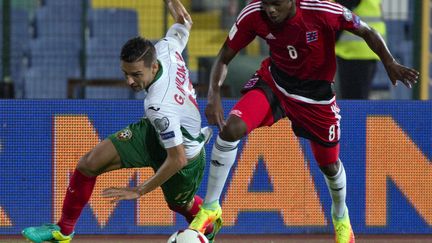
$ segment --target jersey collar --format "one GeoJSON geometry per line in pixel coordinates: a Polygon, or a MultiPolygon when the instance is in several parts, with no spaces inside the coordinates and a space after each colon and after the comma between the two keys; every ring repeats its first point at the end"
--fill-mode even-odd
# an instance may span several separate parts
{"type": "Polygon", "coordinates": [[[147,92],[150,87],[152,85],[160,78],[163,72],[163,67],[160,61],[158,60],[157,59],[159,68],[156,74],[154,79],[151,82],[146,88],[146,90],[147,92]]]}

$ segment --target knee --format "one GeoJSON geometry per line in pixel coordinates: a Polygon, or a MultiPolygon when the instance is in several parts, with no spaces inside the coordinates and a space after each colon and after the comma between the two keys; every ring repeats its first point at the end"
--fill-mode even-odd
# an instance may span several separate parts
{"type": "Polygon", "coordinates": [[[171,211],[175,212],[179,212],[182,210],[180,210],[182,207],[178,205],[173,204],[169,204],[168,202],[168,206],[171,211]]]}
{"type": "Polygon", "coordinates": [[[97,165],[92,158],[91,152],[89,152],[85,154],[85,155],[81,157],[79,161],[76,169],[80,171],[82,173],[87,176],[98,176],[100,173],[101,175],[100,170],[97,165]]]}
{"type": "Polygon", "coordinates": [[[311,147],[315,158],[321,170],[324,174],[328,176],[332,176],[336,175],[339,169],[340,164],[339,161],[339,143],[335,146],[331,147],[326,147],[317,143],[312,141],[311,143],[311,147]]]}
{"type": "Polygon", "coordinates": [[[168,205],[169,209],[175,212],[182,214],[184,212],[185,212],[189,211],[193,204],[193,200],[187,203],[183,204],[178,204],[168,203],[168,205]]]}
{"type": "Polygon", "coordinates": [[[237,141],[239,140],[246,135],[247,131],[247,126],[245,122],[243,120],[236,116],[230,116],[226,124],[223,128],[219,135],[223,140],[231,142],[237,141]]]}
{"type": "Polygon", "coordinates": [[[339,160],[338,160],[333,163],[325,164],[327,165],[320,166],[320,170],[327,176],[332,177],[336,175],[338,173],[340,165],[339,160]]]}

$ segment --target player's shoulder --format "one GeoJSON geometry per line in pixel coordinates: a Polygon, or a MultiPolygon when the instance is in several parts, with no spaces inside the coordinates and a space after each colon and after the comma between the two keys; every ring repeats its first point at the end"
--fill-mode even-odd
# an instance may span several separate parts
{"type": "Polygon", "coordinates": [[[255,0],[253,1],[252,1],[243,8],[238,15],[236,21],[237,25],[238,25],[242,22],[250,22],[255,20],[253,19],[259,18],[261,17],[262,5],[260,0],[255,0]]]}
{"type": "Polygon", "coordinates": [[[298,5],[302,12],[306,13],[310,13],[314,15],[340,15],[344,14],[344,10],[345,8],[341,5],[337,3],[332,2],[328,0],[300,0],[298,5]]]}
{"type": "Polygon", "coordinates": [[[163,38],[161,39],[154,44],[155,48],[158,55],[163,53],[167,53],[169,52],[170,44],[170,40],[166,38],[163,38]]]}
{"type": "Polygon", "coordinates": [[[178,47],[178,46],[172,39],[168,38],[164,38],[157,42],[155,46],[158,60],[159,60],[164,64],[164,68],[168,68],[170,67],[172,62],[183,61],[184,61],[181,55],[181,51],[178,47]]]}

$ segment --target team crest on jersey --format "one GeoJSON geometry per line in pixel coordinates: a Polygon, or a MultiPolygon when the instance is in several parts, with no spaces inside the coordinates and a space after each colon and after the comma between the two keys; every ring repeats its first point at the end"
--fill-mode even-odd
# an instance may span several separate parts
{"type": "Polygon", "coordinates": [[[121,141],[126,141],[131,139],[132,137],[132,131],[128,128],[126,128],[116,133],[116,138],[121,141]]]}
{"type": "Polygon", "coordinates": [[[259,79],[260,78],[254,75],[249,81],[248,79],[248,83],[247,81],[243,88],[245,89],[249,89],[255,86],[256,82],[257,83],[259,79]]]}
{"type": "Polygon", "coordinates": [[[308,31],[310,32],[306,32],[306,42],[308,43],[313,42],[318,40],[318,31],[308,31]]]}
{"type": "Polygon", "coordinates": [[[170,122],[169,124],[169,119],[166,117],[164,117],[160,119],[158,118],[157,117],[154,121],[155,126],[158,131],[161,132],[165,131],[169,126],[170,122]]]}

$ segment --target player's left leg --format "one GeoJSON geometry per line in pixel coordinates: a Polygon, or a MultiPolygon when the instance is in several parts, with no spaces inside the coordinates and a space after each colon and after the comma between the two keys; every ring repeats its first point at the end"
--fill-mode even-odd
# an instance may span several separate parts
{"type": "Polygon", "coordinates": [[[354,243],[354,235],[351,226],[345,201],[346,197],[346,176],[344,168],[339,158],[340,119],[339,108],[336,103],[335,98],[332,99],[323,101],[298,100],[294,101],[288,98],[285,102],[287,114],[292,122],[293,129],[296,135],[309,139],[315,159],[318,163],[324,175],[332,200],[332,215],[335,232],[336,243],[354,243]]]}
{"type": "Polygon", "coordinates": [[[348,209],[345,202],[346,198],[346,175],[344,167],[342,163],[338,158],[339,152],[339,144],[332,147],[326,147],[317,143],[312,141],[311,144],[312,150],[322,172],[323,172],[326,183],[332,199],[331,213],[335,231],[335,239],[336,243],[355,243],[355,238],[352,229],[348,212],[348,209]]]}

